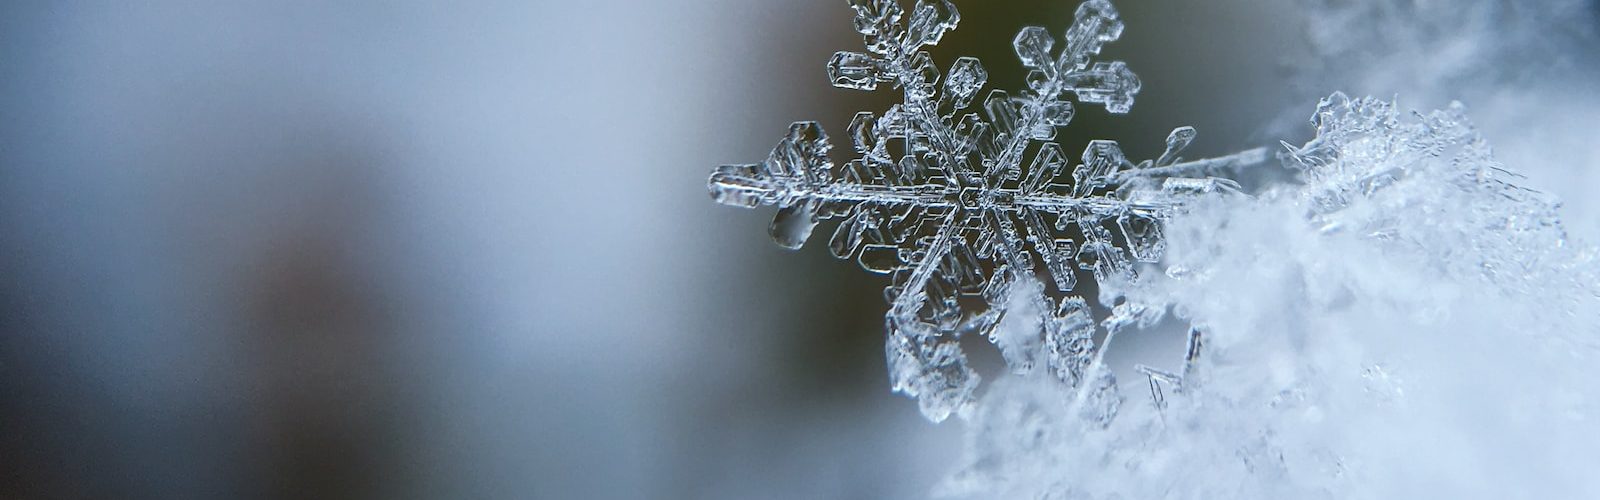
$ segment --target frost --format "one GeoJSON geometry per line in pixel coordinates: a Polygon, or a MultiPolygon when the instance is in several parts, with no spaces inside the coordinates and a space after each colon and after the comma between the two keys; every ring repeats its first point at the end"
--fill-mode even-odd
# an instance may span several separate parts
{"type": "MultiPolygon", "coordinates": [[[[770,229],[773,240],[784,248],[800,249],[822,220],[839,219],[827,246],[836,257],[856,260],[866,270],[889,275],[886,354],[894,390],[917,398],[924,415],[936,421],[970,410],[979,381],[956,341],[963,335],[984,335],[997,346],[1015,373],[1032,373],[1042,351],[1048,371],[1070,385],[1090,384],[1084,406],[1108,423],[1115,410],[1113,379],[1098,363],[1094,339],[1096,326],[1085,301],[1071,295],[1082,269],[1099,281],[1136,281],[1135,263],[1159,261],[1165,248],[1161,225],[1191,194],[1235,190],[1233,182],[1204,176],[1264,160],[1264,150],[1189,162],[1178,156],[1196,136],[1188,126],[1173,131],[1160,158],[1132,163],[1114,141],[1091,141],[1074,168],[1055,140],[1056,129],[1072,121],[1075,102],[1103,105],[1114,114],[1129,111],[1142,84],[1123,62],[1094,61],[1102,46],[1120,37],[1124,24],[1107,0],[1088,0],[1078,7],[1074,24],[1059,39],[1039,26],[1021,29],[1012,45],[1028,73],[1026,89],[1013,93],[993,89],[979,101],[988,74],[979,60],[963,56],[942,73],[924,47],[937,43],[961,18],[948,0],[919,0],[908,14],[895,0],[851,0],[856,28],[864,37],[867,52],[838,52],[827,63],[828,79],[837,87],[865,90],[886,86],[902,90],[904,101],[879,114],[859,112],[848,127],[852,159],[834,164],[828,137],[816,122],[796,122],[764,163],[720,166],[709,178],[710,195],[722,204],[779,207],[770,229]],[[996,326],[1009,321],[1033,325],[1023,333],[999,334],[996,326]],[[1053,293],[1036,276],[1044,273],[1053,293]]],[[[1127,304],[1104,323],[1112,334],[1126,324],[1154,322],[1162,311],[1127,304]]]]}

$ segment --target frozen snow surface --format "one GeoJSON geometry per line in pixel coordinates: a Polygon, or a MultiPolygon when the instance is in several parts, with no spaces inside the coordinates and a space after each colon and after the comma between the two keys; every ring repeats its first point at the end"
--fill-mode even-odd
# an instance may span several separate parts
{"type": "MultiPolygon", "coordinates": [[[[1318,104],[1311,121],[1316,137],[1301,145],[1284,144],[1276,159],[1298,179],[1246,194],[1220,175],[1267,159],[1263,150],[1194,162],[1178,156],[1196,135],[1191,127],[1174,130],[1160,158],[1132,163],[1112,141],[1093,141],[1073,169],[1053,137],[1073,116],[1072,100],[1126,113],[1141,84],[1123,63],[1091,61],[1123,28],[1107,0],[1084,1],[1060,42],[1044,28],[1025,28],[1015,39],[1016,53],[1031,73],[1025,91],[991,91],[971,113],[988,75],[977,59],[960,58],[942,74],[922,48],[936,43],[961,17],[949,1],[921,0],[907,13],[893,0],[851,0],[868,53],[840,52],[827,65],[834,85],[866,91],[885,85],[903,91],[905,100],[881,114],[859,113],[850,126],[851,160],[835,165],[827,136],[815,122],[795,123],[766,162],[718,167],[708,182],[714,200],[735,206],[778,206],[770,235],[781,246],[799,249],[822,220],[840,219],[828,247],[870,271],[889,274],[886,353],[893,389],[918,399],[922,412],[934,422],[959,415],[969,428],[968,452],[937,494],[973,498],[1600,498],[1600,428],[1595,419],[1595,362],[1600,313],[1596,250],[1569,238],[1555,201],[1499,161],[1459,102],[1425,114],[1402,110],[1395,102],[1335,93],[1318,104]],[[1167,324],[1188,332],[1184,356],[1136,369],[1146,380],[1120,386],[1103,356],[1119,335],[1148,335],[1167,324]],[[1000,350],[1010,372],[983,389],[957,340],[982,334],[1000,350]],[[1076,293],[1080,270],[1099,287],[1095,298],[1076,293]]],[[[1441,3],[1416,0],[1376,19],[1449,11],[1443,18],[1486,23],[1524,3],[1469,2],[1458,12],[1441,3]]],[[[1329,31],[1309,33],[1328,58],[1375,56],[1329,31]]],[[[1336,28],[1374,7],[1362,2],[1313,2],[1336,28]]],[[[1465,46],[1443,36],[1439,64],[1471,64],[1475,54],[1501,46],[1465,46]]],[[[1384,26],[1365,26],[1375,41],[1400,36],[1384,26]]]]}

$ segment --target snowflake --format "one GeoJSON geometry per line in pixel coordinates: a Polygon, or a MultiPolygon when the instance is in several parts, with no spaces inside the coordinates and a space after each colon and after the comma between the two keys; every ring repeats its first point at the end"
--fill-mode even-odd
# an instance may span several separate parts
{"type": "MultiPolygon", "coordinates": [[[[1058,41],[1042,27],[1023,28],[1013,41],[1016,53],[1029,72],[1026,91],[990,90],[977,110],[968,113],[988,79],[978,59],[962,56],[942,74],[923,47],[935,44],[959,22],[959,13],[948,0],[919,0],[908,15],[895,0],[849,0],[868,52],[837,52],[827,64],[828,77],[836,87],[865,90],[888,84],[904,92],[904,100],[880,115],[862,111],[847,128],[856,157],[840,166],[830,160],[830,140],[816,122],[796,122],[764,163],[720,166],[708,179],[715,201],[744,207],[778,206],[770,234],[781,247],[800,249],[822,219],[841,219],[828,245],[835,257],[855,259],[866,270],[889,275],[886,354],[895,391],[917,398],[923,414],[936,422],[969,409],[979,380],[956,341],[965,334],[983,334],[997,346],[1013,371],[1026,374],[1043,360],[1052,374],[1072,386],[1110,378],[1094,369],[1096,324],[1086,301],[1072,295],[1080,268],[1099,281],[1135,278],[1134,262],[1157,262],[1164,249],[1161,224],[1189,194],[1233,190],[1237,185],[1222,179],[1181,177],[1258,163],[1266,157],[1262,149],[1214,159],[1184,162],[1178,155],[1196,136],[1190,126],[1173,130],[1159,159],[1131,163],[1115,141],[1092,140],[1072,170],[1054,135],[1074,117],[1073,94],[1078,102],[1102,104],[1112,113],[1127,113],[1142,83],[1122,62],[1092,62],[1104,44],[1118,39],[1124,26],[1108,0],[1089,0],[1080,5],[1060,51],[1052,50],[1058,41]],[[996,326],[1009,315],[1038,323],[1034,335],[1002,334],[996,326]],[[1045,273],[1059,298],[1052,298],[1036,274],[1045,273]]],[[[1126,304],[1102,325],[1109,330],[1159,314],[1126,304]]]]}

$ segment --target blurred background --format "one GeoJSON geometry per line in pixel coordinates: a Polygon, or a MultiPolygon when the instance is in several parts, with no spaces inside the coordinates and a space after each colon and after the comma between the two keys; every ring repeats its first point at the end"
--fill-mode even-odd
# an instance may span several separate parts
{"type": "MultiPolygon", "coordinates": [[[[960,424],[928,424],[910,400],[889,394],[882,353],[882,278],[833,259],[815,241],[797,253],[779,249],[765,235],[770,212],[716,206],[703,185],[714,165],[763,160],[792,120],[818,120],[837,138],[856,110],[883,110],[894,96],[833,89],[822,68],[834,50],[860,50],[845,2],[706,0],[670,2],[49,2],[21,0],[0,7],[0,498],[921,498],[962,450],[960,424]]],[[[1118,2],[1129,28],[1102,58],[1126,60],[1145,84],[1132,113],[1118,117],[1086,105],[1061,140],[1070,152],[1097,138],[1117,138],[1134,157],[1155,157],[1171,127],[1194,124],[1200,132],[1192,157],[1305,139],[1316,99],[1334,90],[1399,96],[1410,108],[1464,99],[1509,162],[1569,201],[1569,228],[1591,235],[1600,206],[1588,199],[1596,186],[1595,4],[1590,0],[1431,2],[1138,0],[1118,2]]],[[[997,88],[1022,88],[1010,40],[1023,25],[1065,30],[1077,1],[957,2],[964,21],[933,53],[944,66],[962,54],[981,57],[997,88]]],[[[1128,357],[1176,348],[1179,338],[1132,342],[1128,357]]]]}

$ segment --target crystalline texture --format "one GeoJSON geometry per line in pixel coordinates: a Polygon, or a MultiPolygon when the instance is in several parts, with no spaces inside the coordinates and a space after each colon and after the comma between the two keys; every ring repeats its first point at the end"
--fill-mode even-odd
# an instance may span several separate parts
{"type": "Polygon", "coordinates": [[[955,28],[959,21],[959,14],[954,5],[948,0],[920,0],[915,5],[907,29],[907,41],[919,45],[933,45],[939,43],[944,33],[955,28]]]}
{"type": "Polygon", "coordinates": [[[879,78],[883,75],[876,64],[876,60],[865,54],[850,52],[838,52],[830,60],[827,67],[830,80],[835,86],[863,90],[872,90],[876,88],[879,78]]]}
{"type": "Polygon", "coordinates": [[[963,109],[970,105],[987,80],[987,74],[978,59],[969,57],[962,57],[954,64],[946,81],[946,95],[951,101],[952,106],[957,109],[963,109]]]}
{"type": "Polygon", "coordinates": [[[948,0],[921,0],[907,13],[895,0],[850,0],[867,52],[837,52],[827,64],[828,80],[840,88],[872,90],[885,83],[901,90],[905,101],[880,114],[858,113],[847,128],[854,159],[835,165],[826,136],[815,122],[796,122],[765,163],[718,167],[708,182],[713,199],[743,207],[778,206],[770,233],[785,248],[801,248],[821,219],[840,219],[827,245],[835,257],[856,259],[864,269],[889,275],[886,353],[894,389],[918,399],[924,415],[937,422],[970,407],[978,381],[955,339],[977,333],[997,343],[1015,372],[1032,371],[1035,349],[1059,380],[1082,388],[1097,421],[1116,414],[1110,373],[1090,372],[1096,326],[1083,299],[1067,296],[1054,300],[1036,276],[1043,273],[1059,295],[1073,292],[1079,269],[1091,271],[1097,280],[1134,278],[1134,260],[1155,262],[1164,248],[1160,222],[1179,208],[1185,194],[1210,192],[1233,185],[1225,180],[1183,177],[1261,161],[1266,156],[1259,150],[1222,158],[1184,162],[1177,155],[1195,136],[1192,128],[1175,129],[1161,158],[1133,164],[1114,141],[1093,141],[1074,168],[1052,138],[1075,115],[1069,92],[1081,102],[1101,104],[1115,114],[1129,111],[1141,82],[1122,62],[1092,62],[1104,43],[1118,39],[1124,26],[1108,0],[1085,1],[1061,41],[1040,27],[1023,28],[1014,41],[1017,56],[1031,71],[1028,88],[1015,94],[992,89],[973,110],[989,76],[979,60],[963,56],[942,73],[923,47],[936,43],[959,22],[960,14],[948,0]],[[1010,313],[1032,317],[1039,338],[996,338],[995,328],[1010,313]],[[963,297],[978,299],[983,308],[964,306],[963,297]]]}

